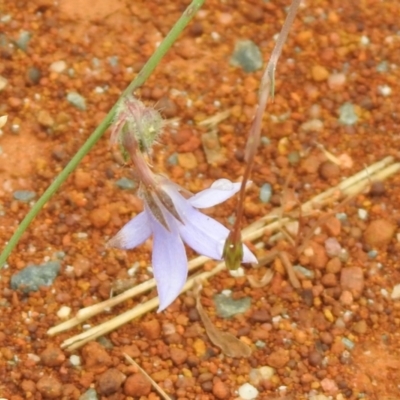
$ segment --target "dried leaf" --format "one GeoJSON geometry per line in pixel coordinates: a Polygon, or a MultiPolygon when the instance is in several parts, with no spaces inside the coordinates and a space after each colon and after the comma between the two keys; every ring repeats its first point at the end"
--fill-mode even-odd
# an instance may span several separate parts
{"type": "Polygon", "coordinates": [[[274,274],[272,270],[269,269],[264,275],[261,279],[262,280],[257,280],[254,276],[248,275],[247,277],[248,281],[253,288],[260,288],[264,287],[270,283],[272,279],[274,274]]]}
{"type": "Polygon", "coordinates": [[[250,356],[252,352],[251,348],[248,345],[229,333],[223,332],[219,330],[215,327],[210,319],[204,310],[200,302],[200,295],[201,285],[196,281],[195,286],[196,307],[205,328],[207,334],[211,342],[216,346],[220,348],[223,353],[227,356],[234,358],[246,358],[250,356]]]}

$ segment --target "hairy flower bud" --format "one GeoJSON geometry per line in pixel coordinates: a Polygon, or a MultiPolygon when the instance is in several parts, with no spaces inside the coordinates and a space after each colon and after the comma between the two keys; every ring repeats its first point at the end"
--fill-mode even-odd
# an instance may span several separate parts
{"type": "Polygon", "coordinates": [[[147,106],[139,100],[131,96],[130,96],[122,100],[117,109],[115,121],[114,121],[111,134],[111,143],[113,144],[118,143],[124,149],[124,142],[123,137],[126,135],[130,135],[137,145],[138,148],[141,152],[149,154],[152,146],[161,133],[163,125],[163,121],[159,112],[153,108],[147,106]]]}

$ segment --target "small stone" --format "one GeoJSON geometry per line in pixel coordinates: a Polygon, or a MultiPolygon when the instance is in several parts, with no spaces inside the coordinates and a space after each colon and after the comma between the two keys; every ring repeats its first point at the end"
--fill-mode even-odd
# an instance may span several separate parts
{"type": "Polygon", "coordinates": [[[138,398],[142,396],[148,396],[151,391],[151,383],[143,374],[139,373],[135,373],[127,378],[124,384],[124,395],[135,397],[133,398],[138,398]]]}
{"type": "Polygon", "coordinates": [[[266,183],[261,186],[260,193],[259,198],[260,196],[260,201],[263,203],[269,203],[270,200],[272,195],[272,186],[268,183],[266,183]]]}
{"type": "Polygon", "coordinates": [[[142,330],[143,334],[147,339],[154,340],[159,338],[161,333],[161,326],[159,321],[155,319],[153,319],[149,321],[144,321],[141,325],[142,330]]]}
{"type": "Polygon", "coordinates": [[[21,201],[27,203],[34,199],[36,197],[36,193],[32,191],[24,190],[18,190],[13,193],[13,198],[16,200],[21,201]]]}
{"type": "Polygon", "coordinates": [[[365,334],[367,330],[367,324],[365,320],[361,320],[353,324],[352,329],[355,332],[359,334],[365,334]]]}
{"type": "Polygon", "coordinates": [[[182,153],[178,154],[178,163],[182,168],[187,169],[193,169],[197,167],[198,163],[196,158],[193,153],[182,153]]]}
{"type": "Polygon", "coordinates": [[[329,75],[328,80],[328,87],[333,90],[338,90],[342,88],[345,84],[346,82],[346,75],[342,73],[333,73],[329,75]]]}
{"type": "Polygon", "coordinates": [[[319,173],[321,177],[322,178],[328,181],[328,180],[337,178],[340,174],[340,169],[338,165],[330,161],[323,161],[319,167],[319,173]]]}
{"type": "Polygon", "coordinates": [[[188,356],[188,352],[186,350],[178,348],[174,348],[174,347],[170,349],[170,357],[174,364],[178,366],[186,362],[188,356]]]}
{"type": "Polygon", "coordinates": [[[248,19],[252,22],[259,22],[263,21],[264,17],[264,12],[262,8],[253,4],[254,5],[250,5],[244,9],[244,13],[248,19]]]}
{"type": "Polygon", "coordinates": [[[40,358],[43,365],[50,367],[55,367],[59,366],[64,362],[66,358],[64,354],[59,348],[55,347],[48,347],[40,354],[40,358]]]}
{"type": "Polygon", "coordinates": [[[230,391],[228,386],[223,382],[219,380],[218,380],[213,384],[212,391],[213,395],[218,399],[228,399],[230,395],[230,391]]]}
{"type": "Polygon", "coordinates": [[[364,287],[364,280],[363,271],[361,267],[344,267],[341,271],[340,283],[342,290],[349,290],[357,299],[361,294],[364,287]]]}
{"type": "Polygon", "coordinates": [[[120,178],[122,179],[117,180],[115,184],[121,189],[126,190],[131,190],[135,188],[136,186],[135,182],[132,180],[125,177],[120,178]]]}
{"type": "Polygon", "coordinates": [[[247,297],[239,299],[233,299],[229,296],[223,294],[219,294],[214,296],[214,300],[216,308],[217,315],[222,318],[231,318],[232,316],[246,312],[251,306],[251,298],[247,297]]]}
{"type": "Polygon", "coordinates": [[[218,165],[222,164],[226,161],[226,157],[222,151],[220,144],[218,135],[216,131],[212,129],[212,131],[202,134],[201,139],[203,149],[206,156],[207,163],[210,165],[218,165]]]}
{"type": "Polygon", "coordinates": [[[81,360],[80,356],[76,355],[71,355],[69,359],[69,361],[72,366],[77,367],[81,365],[81,360]]]}
{"type": "Polygon", "coordinates": [[[63,60],[58,60],[60,61],[56,61],[50,64],[49,68],[51,72],[60,73],[64,72],[67,68],[67,63],[63,60]]]}
{"type": "Polygon", "coordinates": [[[256,399],[259,393],[257,389],[255,387],[248,383],[245,383],[239,387],[238,392],[239,395],[242,400],[252,400],[256,399]]]}
{"type": "Polygon", "coordinates": [[[99,208],[92,210],[89,215],[90,222],[91,222],[94,227],[99,229],[107,225],[111,218],[111,214],[110,211],[104,208],[99,208]]]}
{"type": "Polygon", "coordinates": [[[169,118],[174,118],[178,113],[178,108],[175,102],[168,97],[165,97],[165,96],[158,100],[157,104],[157,108],[160,109],[164,117],[168,119],[169,118]]]}
{"type": "Polygon", "coordinates": [[[370,194],[373,196],[380,196],[384,194],[385,194],[386,190],[384,182],[380,181],[375,181],[371,183],[370,194]]]}
{"type": "Polygon", "coordinates": [[[64,319],[68,318],[71,312],[71,308],[67,306],[62,306],[57,313],[57,315],[60,319],[64,319]]]}
{"type": "Polygon", "coordinates": [[[288,363],[290,359],[288,351],[283,349],[278,349],[267,356],[267,362],[270,367],[277,369],[282,368],[288,363]]]}
{"type": "Polygon", "coordinates": [[[90,187],[92,183],[91,174],[87,172],[81,170],[77,170],[75,173],[74,179],[74,183],[77,188],[81,190],[84,190],[90,187]]]}
{"type": "Polygon", "coordinates": [[[0,92],[5,89],[8,83],[8,80],[2,76],[0,76],[0,92]]]}
{"type": "Polygon", "coordinates": [[[353,302],[354,301],[353,296],[351,292],[347,290],[344,290],[341,294],[339,300],[342,305],[346,306],[350,306],[353,302]]]}
{"type": "Polygon", "coordinates": [[[325,246],[326,254],[330,257],[336,257],[340,256],[342,252],[342,248],[340,244],[336,238],[332,238],[332,237],[326,240],[324,244],[325,244],[325,246]]]}
{"type": "Polygon", "coordinates": [[[51,127],[54,125],[54,120],[51,116],[49,112],[46,110],[40,110],[37,116],[38,123],[43,126],[46,127],[50,128],[51,127]]]}
{"type": "Polygon", "coordinates": [[[318,119],[312,119],[305,122],[300,126],[301,130],[305,131],[306,132],[322,132],[324,127],[324,125],[322,121],[318,119]]]}
{"type": "Polygon", "coordinates": [[[323,357],[322,356],[318,351],[314,350],[313,350],[309,352],[308,359],[310,365],[316,367],[321,365],[323,357]]]}
{"type": "Polygon", "coordinates": [[[205,355],[207,350],[205,342],[201,339],[196,339],[193,344],[193,349],[196,355],[201,358],[202,357],[205,355]]]}
{"type": "Polygon", "coordinates": [[[257,322],[264,322],[271,321],[271,316],[269,312],[265,309],[261,309],[254,311],[250,317],[252,321],[257,322]]]}
{"type": "Polygon", "coordinates": [[[79,109],[83,111],[87,110],[86,109],[86,102],[85,98],[78,93],[76,92],[69,92],[67,95],[67,101],[74,106],[79,109]]]}
{"type": "Polygon", "coordinates": [[[398,284],[393,287],[393,290],[391,294],[391,299],[395,300],[400,299],[400,284],[398,284]]]}
{"type": "Polygon", "coordinates": [[[364,237],[365,243],[372,247],[383,247],[387,246],[390,242],[394,235],[396,230],[396,226],[390,222],[384,219],[378,219],[371,222],[368,226],[364,233],[364,237]]]}
{"type": "Polygon", "coordinates": [[[324,391],[325,392],[330,395],[335,395],[338,391],[338,387],[335,381],[331,379],[327,378],[323,378],[321,382],[320,381],[321,387],[324,391]]]}
{"type": "Polygon", "coordinates": [[[328,259],[324,246],[316,242],[312,241],[310,241],[310,246],[312,250],[312,253],[310,257],[310,264],[314,267],[318,269],[324,269],[328,261],[328,259]]]}
{"type": "Polygon", "coordinates": [[[62,394],[62,385],[60,381],[56,378],[50,375],[40,378],[39,380],[36,384],[36,388],[45,399],[60,399],[62,394]]]}
{"type": "Polygon", "coordinates": [[[89,388],[86,392],[79,397],[79,400],[98,400],[98,397],[96,392],[93,388],[89,388]]]}
{"type": "Polygon", "coordinates": [[[239,40],[235,45],[235,49],[233,54],[230,60],[230,65],[237,67],[241,67],[244,71],[248,73],[253,72],[261,68],[263,64],[262,54],[257,45],[253,41],[249,40],[239,40]]]}
{"type": "Polygon", "coordinates": [[[16,44],[21,50],[26,51],[27,49],[28,42],[30,41],[31,37],[31,33],[27,31],[22,31],[19,36],[17,40],[16,39],[16,44]]]}
{"type": "Polygon", "coordinates": [[[96,342],[90,342],[84,346],[82,350],[82,357],[84,361],[85,367],[88,371],[96,373],[101,373],[105,371],[112,363],[112,359],[102,345],[96,342]]]}
{"type": "Polygon", "coordinates": [[[40,70],[38,68],[34,67],[30,67],[28,70],[27,75],[27,80],[30,84],[34,85],[38,84],[41,78],[42,74],[40,70]]]}
{"type": "Polygon", "coordinates": [[[97,382],[97,390],[100,395],[104,395],[108,396],[116,392],[121,388],[122,384],[125,380],[125,375],[116,368],[110,368],[99,376],[97,382]]]}
{"type": "Polygon", "coordinates": [[[39,286],[51,286],[54,280],[59,273],[61,265],[59,261],[53,261],[39,266],[33,265],[28,266],[19,272],[15,274],[11,277],[11,288],[14,290],[20,290],[26,293],[39,290],[39,286]]]}
{"type": "Polygon", "coordinates": [[[339,109],[339,122],[343,124],[344,125],[348,125],[348,126],[356,124],[358,121],[358,117],[355,111],[355,108],[353,104],[349,103],[344,103],[339,109]]]}
{"type": "Polygon", "coordinates": [[[312,79],[317,82],[319,82],[327,80],[329,76],[330,75],[328,70],[324,67],[320,65],[317,65],[313,66],[311,71],[312,79]]]}
{"type": "Polygon", "coordinates": [[[342,264],[341,260],[337,257],[335,257],[328,261],[328,262],[326,266],[326,272],[329,273],[335,274],[341,271],[342,264]]]}
{"type": "Polygon", "coordinates": [[[336,287],[338,283],[337,279],[335,274],[331,273],[326,273],[328,274],[323,275],[321,279],[321,283],[326,287],[336,287]]]}
{"type": "Polygon", "coordinates": [[[339,219],[333,216],[331,216],[325,223],[324,225],[327,231],[330,236],[335,237],[339,236],[341,232],[341,223],[339,219]]]}

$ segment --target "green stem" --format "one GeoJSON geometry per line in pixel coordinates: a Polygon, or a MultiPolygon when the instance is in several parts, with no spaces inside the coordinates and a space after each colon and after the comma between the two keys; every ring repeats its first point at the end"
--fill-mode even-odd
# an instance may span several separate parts
{"type": "Polygon", "coordinates": [[[125,97],[131,94],[145,82],[166,53],[176,40],[179,35],[190,21],[203,4],[205,0],[193,0],[187,8],[139,73],[126,89],[104,119],[78,151],[64,169],[42,195],[27,214],[20,224],[0,255],[0,269],[2,268],[10,254],[19,241],[22,235],[39,212],[59,188],[68,177],[76,168],[82,159],[91,149],[103,135],[114,119],[118,103],[125,97]]]}

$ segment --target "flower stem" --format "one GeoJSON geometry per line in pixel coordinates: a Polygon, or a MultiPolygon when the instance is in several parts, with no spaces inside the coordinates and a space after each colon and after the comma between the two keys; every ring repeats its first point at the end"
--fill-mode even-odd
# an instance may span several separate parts
{"type": "MultiPolygon", "coordinates": [[[[233,253],[242,247],[241,238],[241,230],[242,218],[244,210],[245,196],[246,187],[251,175],[255,157],[260,142],[262,118],[268,102],[269,94],[274,95],[274,77],[275,71],[283,46],[286,41],[288,34],[293,23],[301,0],[292,0],[287,16],[274,48],[272,52],[268,63],[263,75],[259,92],[259,101],[253,121],[250,130],[248,139],[246,144],[245,155],[246,166],[241,184],[235,222],[233,227],[227,239],[225,247],[227,250],[225,256],[230,256],[232,260],[235,258],[233,253]]],[[[236,267],[233,262],[229,263],[229,257],[225,258],[228,269],[235,269],[236,267]]]]}
{"type": "Polygon", "coordinates": [[[0,255],[0,269],[2,268],[10,254],[19,241],[22,235],[39,212],[69,176],[76,168],[82,159],[91,149],[103,135],[113,120],[119,102],[125,97],[131,94],[145,82],[160,62],[163,57],[173,44],[177,38],[199,9],[203,4],[205,0],[193,0],[156,50],[135,78],[124,91],[116,103],[111,109],[104,119],[78,151],[63,170],[41,196],[19,225],[11,238],[0,255]]]}

